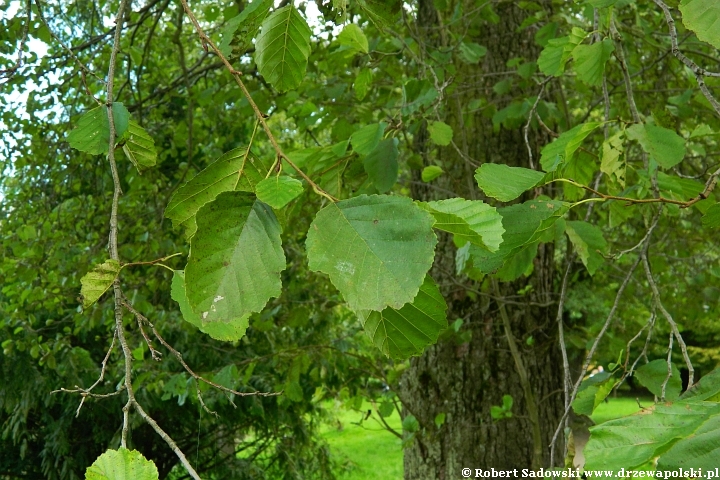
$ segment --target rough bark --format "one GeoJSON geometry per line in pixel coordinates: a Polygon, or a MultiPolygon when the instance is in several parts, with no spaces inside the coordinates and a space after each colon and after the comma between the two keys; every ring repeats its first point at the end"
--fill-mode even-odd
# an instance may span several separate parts
{"type": "MultiPolygon", "coordinates": [[[[516,366],[510,351],[499,308],[500,302],[504,303],[539,413],[542,442],[542,467],[550,464],[548,445],[563,411],[562,368],[555,321],[556,305],[552,305],[555,273],[552,244],[540,244],[532,275],[508,284],[500,284],[502,299],[493,298],[495,293],[485,285],[484,295],[469,294],[466,287],[480,291],[481,285],[458,278],[455,274],[454,254],[456,250],[450,236],[441,236],[432,273],[442,289],[449,306],[448,319],[464,318],[463,331],[471,332],[470,340],[461,344],[457,336],[430,347],[422,357],[414,358],[401,381],[399,393],[407,414],[412,413],[423,427],[412,445],[404,451],[405,479],[460,479],[462,468],[531,469],[533,458],[533,426],[528,417],[528,407],[516,366]],[[494,422],[490,414],[491,405],[501,405],[504,394],[512,395],[514,402],[512,418],[494,422]],[[445,423],[438,429],[433,420],[439,413],[446,413],[445,423]],[[520,298],[515,294],[528,285],[533,285],[530,293],[520,298]],[[525,343],[530,335],[535,340],[531,347],[525,343]]],[[[462,113],[472,99],[492,96],[492,86],[503,77],[482,74],[507,71],[506,61],[517,56],[533,61],[540,51],[533,41],[534,30],[526,29],[518,33],[517,28],[528,13],[515,6],[516,2],[501,2],[494,7],[501,20],[495,25],[487,23],[468,39],[488,47],[488,54],[477,67],[459,64],[453,90],[445,97],[443,115],[455,132],[455,142],[465,154],[479,163],[492,162],[528,166],[528,156],[521,129],[494,131],[491,119],[479,114],[462,113]]],[[[450,146],[436,152],[426,141],[427,134],[421,128],[415,138],[415,147],[428,164],[430,155],[438,155],[447,173],[440,180],[440,189],[414,185],[414,198],[425,200],[449,197],[448,190],[466,198],[481,198],[473,179],[474,167],[450,146]]],[[[418,32],[429,49],[443,41],[436,27],[441,24],[431,0],[422,0],[418,2],[417,18],[418,32]]],[[[500,100],[498,109],[503,108],[508,100],[500,100]]]]}

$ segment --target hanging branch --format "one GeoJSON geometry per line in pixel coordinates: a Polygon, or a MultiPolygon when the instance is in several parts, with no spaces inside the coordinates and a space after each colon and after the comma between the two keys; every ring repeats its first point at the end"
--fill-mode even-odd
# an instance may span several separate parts
{"type": "Polygon", "coordinates": [[[720,73],[712,72],[706,70],[700,67],[693,61],[684,55],[679,49],[675,24],[668,5],[661,0],[653,0],[663,11],[669,31],[673,55],[677,58],[693,72],[699,87],[703,94],[713,107],[716,113],[720,116],[720,102],[712,95],[704,81],[704,76],[713,77],[720,77],[720,73]]]}
{"type": "Polygon", "coordinates": [[[221,60],[231,74],[252,108],[258,120],[262,126],[278,158],[283,160],[289,164],[313,189],[317,194],[326,198],[332,202],[339,200],[326,192],[318,185],[293,162],[282,150],[266,121],[267,115],[262,112],[254,101],[249,91],[241,78],[242,72],[236,70],[215,44],[204,31],[189,7],[186,0],[181,0],[184,9],[194,26],[201,40],[203,47],[207,52],[209,46],[221,60]]]}
{"type": "MultiPolygon", "coordinates": [[[[132,354],[125,336],[123,326],[123,295],[119,279],[113,281],[114,301],[114,309],[117,337],[123,352],[125,364],[125,373],[124,384],[128,394],[127,404],[123,408],[123,424],[121,436],[121,446],[127,448],[127,440],[129,428],[129,413],[131,408],[135,409],[140,415],[156,432],[164,440],[177,456],[192,478],[200,480],[199,476],[176,443],[172,439],[144,410],[136,400],[132,384],[132,354]]],[[[118,220],[119,198],[122,193],[119,175],[114,153],[116,131],[112,106],[113,100],[114,77],[118,51],[120,47],[120,37],[125,14],[129,1],[121,0],[116,19],[116,25],[108,73],[106,98],[109,126],[109,138],[108,161],[110,165],[113,182],[113,192],[110,221],[109,247],[111,259],[120,262],[118,250],[118,220]]]]}

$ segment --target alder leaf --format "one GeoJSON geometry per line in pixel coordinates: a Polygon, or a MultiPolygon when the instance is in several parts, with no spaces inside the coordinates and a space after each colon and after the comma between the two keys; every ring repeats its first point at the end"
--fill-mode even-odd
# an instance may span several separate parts
{"type": "Polygon", "coordinates": [[[310,52],[310,39],[311,31],[305,20],[294,6],[290,4],[274,12],[262,22],[262,29],[256,40],[256,49],[255,60],[260,74],[281,93],[295,88],[300,85],[304,77],[310,52]]]}
{"type": "Polygon", "coordinates": [[[628,138],[638,141],[645,152],[646,152],[662,167],[668,169],[674,167],[683,160],[686,151],[684,139],[672,130],[654,125],[648,124],[634,124],[626,130],[628,138]]]}
{"type": "Polygon", "coordinates": [[[138,124],[131,120],[128,123],[128,127],[125,133],[125,144],[122,149],[127,158],[131,161],[139,172],[143,168],[153,167],[156,164],[157,154],[152,137],[138,124]]]}
{"type": "Polygon", "coordinates": [[[403,1],[399,0],[356,0],[356,4],[369,19],[381,30],[387,26],[393,24],[401,10],[403,1]]]}
{"type": "Polygon", "coordinates": [[[244,336],[249,323],[250,314],[245,315],[227,322],[203,322],[200,315],[193,311],[188,301],[186,292],[184,271],[180,270],[175,270],[173,276],[171,287],[171,298],[178,303],[183,319],[216,340],[232,342],[240,339],[244,336]]]}
{"type": "Polygon", "coordinates": [[[81,279],[81,292],[83,308],[87,308],[93,304],[109,289],[121,270],[121,265],[115,260],[109,259],[101,264],[97,264],[85,275],[81,279]]]}
{"type": "Polygon", "coordinates": [[[436,144],[442,146],[446,146],[450,144],[452,140],[453,136],[453,131],[451,127],[445,123],[441,121],[434,121],[429,124],[427,128],[430,135],[430,139],[436,144]]]}
{"type": "Polygon", "coordinates": [[[623,188],[625,187],[626,164],[620,158],[624,151],[624,140],[625,136],[623,130],[618,132],[603,142],[601,163],[600,170],[614,180],[623,188]]]}
{"type": "Polygon", "coordinates": [[[566,232],[586,268],[591,276],[604,261],[603,254],[607,253],[607,243],[602,234],[602,231],[597,227],[585,221],[568,221],[566,224],[566,232]]]}
{"type": "Polygon", "coordinates": [[[406,304],[399,309],[388,307],[381,312],[364,310],[358,312],[358,316],[363,325],[365,332],[382,353],[391,358],[398,360],[403,360],[413,356],[421,355],[425,347],[436,343],[440,333],[447,328],[447,320],[446,315],[447,305],[438,288],[430,276],[426,276],[424,281],[412,302],[406,304]]]}
{"type": "Polygon", "coordinates": [[[165,211],[165,217],[171,219],[175,228],[179,226],[185,227],[187,238],[192,237],[196,230],[195,215],[202,206],[214,200],[220,193],[228,191],[237,191],[254,192],[257,184],[264,179],[270,167],[270,161],[264,163],[250,152],[247,147],[239,147],[226,153],[219,158],[178,189],[173,195],[165,211]]]}
{"type": "Polygon", "coordinates": [[[346,47],[355,53],[363,53],[367,54],[369,50],[368,40],[360,27],[355,24],[348,24],[343,29],[338,36],[337,39],[338,44],[346,47]]]}
{"type": "Polygon", "coordinates": [[[424,167],[421,173],[421,177],[422,181],[427,183],[432,181],[441,176],[444,172],[441,167],[434,165],[424,167]]]}
{"type": "Polygon", "coordinates": [[[459,47],[460,57],[464,62],[472,65],[476,64],[485,56],[487,52],[487,48],[476,43],[472,42],[462,42],[459,47]]]}
{"type": "Polygon", "coordinates": [[[368,92],[372,83],[373,77],[372,71],[368,68],[362,68],[359,72],[354,82],[354,90],[356,99],[360,101],[364,99],[368,92]]]}
{"type": "Polygon", "coordinates": [[[353,311],[372,310],[381,311],[388,306],[399,308],[414,299],[434,258],[434,250],[437,240],[432,228],[434,221],[432,216],[418,207],[409,198],[383,195],[363,195],[329,205],[320,211],[312,223],[308,232],[306,245],[310,269],[328,274],[353,311]]]}
{"type": "Polygon", "coordinates": [[[599,85],[601,84],[606,64],[614,50],[613,40],[605,39],[601,42],[597,42],[591,45],[579,45],[573,49],[572,54],[574,61],[573,68],[581,81],[590,85],[599,85]]]}
{"type": "Polygon", "coordinates": [[[389,138],[380,141],[376,147],[363,159],[363,165],[367,173],[369,178],[377,189],[379,193],[384,193],[391,189],[396,182],[398,177],[398,164],[397,160],[399,153],[397,145],[399,140],[393,138],[389,138]]]}
{"type": "Polygon", "coordinates": [[[476,171],[475,178],[479,186],[487,196],[498,199],[503,202],[508,202],[518,198],[521,194],[537,185],[544,177],[544,173],[533,170],[520,167],[513,167],[503,164],[484,163],[476,171]]]}
{"type": "Polygon", "coordinates": [[[204,324],[212,322],[235,322],[249,313],[261,311],[270,298],[279,296],[281,289],[280,272],[285,269],[286,265],[280,237],[280,226],[271,208],[258,200],[251,194],[240,192],[224,192],[197,212],[197,232],[191,241],[191,248],[185,273],[185,281],[188,300],[194,312],[199,314],[204,324]]]}
{"type": "Polygon", "coordinates": [[[274,4],[273,0],[255,0],[245,7],[240,14],[227,21],[221,33],[222,37],[218,47],[222,54],[228,57],[233,57],[241,56],[254,46],[252,40],[257,34],[261,24],[268,14],[270,9],[274,4]]]}
{"type": "Polygon", "coordinates": [[[553,142],[544,146],[541,152],[540,164],[545,172],[555,172],[561,164],[569,162],[586,137],[602,124],[602,122],[588,122],[578,125],[563,133],[553,142]]]}
{"type": "MultiPolygon", "coordinates": [[[[662,384],[667,380],[668,367],[666,359],[656,359],[637,368],[633,374],[636,379],[654,395],[660,398],[662,394],[662,384]]],[[[671,369],[672,375],[667,382],[665,390],[665,401],[674,401],[679,398],[682,388],[682,382],[678,368],[671,362],[671,369]]]]}
{"type": "Polygon", "coordinates": [[[258,199],[276,209],[280,209],[297,197],[303,192],[303,186],[301,181],[285,175],[279,175],[277,176],[272,176],[259,182],[256,187],[256,194],[258,199]]]}
{"type": "Polygon", "coordinates": [[[564,73],[565,66],[571,55],[574,48],[582,42],[588,34],[580,28],[574,27],[570,35],[548,40],[537,61],[538,68],[544,74],[558,77],[564,73]]]}
{"type": "MultiPolygon", "coordinates": [[[[71,147],[76,149],[93,155],[104,154],[108,152],[110,137],[110,128],[107,107],[103,105],[90,110],[81,116],[78,122],[78,126],[69,133],[67,139],[71,147]]],[[[129,118],[129,113],[122,103],[115,102],[112,107],[115,126],[116,139],[123,135],[128,128],[129,118]]]]}
{"type": "Polygon", "coordinates": [[[502,218],[495,208],[478,200],[467,200],[460,198],[449,199],[418,204],[424,209],[433,215],[435,219],[434,228],[451,233],[463,243],[468,242],[486,249],[492,252],[497,251],[502,241],[502,236],[505,230],[502,224],[502,218]]]}
{"type": "Polygon", "coordinates": [[[385,122],[376,123],[368,125],[352,133],[350,139],[353,151],[354,151],[361,155],[369,155],[377,146],[382,138],[387,125],[385,122]]]}
{"type": "Polygon", "coordinates": [[[716,0],[684,0],[680,3],[679,8],[682,13],[682,22],[688,29],[693,31],[699,39],[710,44],[715,48],[720,49],[720,3],[716,0]]]}
{"type": "Polygon", "coordinates": [[[107,450],[94,461],[87,469],[85,475],[85,480],[157,480],[159,476],[158,470],[153,462],[146,459],[140,452],[134,450],[130,450],[121,447],[119,450],[107,450]]]}
{"type": "Polygon", "coordinates": [[[702,225],[707,228],[716,228],[720,226],[720,203],[716,203],[707,210],[702,218],[702,225]]]}

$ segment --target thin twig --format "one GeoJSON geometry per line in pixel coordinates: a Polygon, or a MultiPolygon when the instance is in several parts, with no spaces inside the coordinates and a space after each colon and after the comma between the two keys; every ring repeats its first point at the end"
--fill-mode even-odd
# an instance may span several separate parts
{"type": "Polygon", "coordinates": [[[675,22],[672,16],[668,5],[661,0],[654,0],[655,4],[663,10],[667,25],[669,30],[673,54],[677,58],[693,72],[699,87],[703,94],[713,107],[716,113],[720,116],[720,103],[712,94],[706,85],[703,77],[707,76],[714,77],[720,77],[720,73],[710,72],[700,67],[693,61],[684,55],[679,49],[677,37],[677,32],[675,26],[675,22]]]}
{"type": "Polygon", "coordinates": [[[240,396],[262,396],[266,397],[279,395],[283,392],[240,392],[223,386],[208,380],[194,372],[186,363],[183,358],[181,353],[172,347],[159,333],[154,325],[143,315],[139,312],[124,298],[123,306],[138,319],[138,321],[146,324],[152,329],[153,333],[161,344],[167,348],[178,360],[183,367],[191,376],[197,380],[207,384],[224,392],[240,396]]]}
{"type": "Polygon", "coordinates": [[[334,197],[326,192],[308,176],[283,152],[266,121],[266,115],[262,112],[254,101],[250,93],[241,78],[243,72],[237,71],[201,27],[197,19],[192,12],[186,0],[181,0],[184,9],[194,26],[203,45],[207,49],[208,45],[221,60],[231,74],[252,108],[258,120],[266,133],[271,144],[277,156],[289,164],[313,189],[317,194],[326,198],[332,202],[339,201],[334,197]]]}
{"type": "Polygon", "coordinates": [[[672,376],[672,350],[673,346],[674,332],[671,331],[669,335],[669,341],[667,357],[667,374],[661,386],[661,393],[660,400],[664,402],[666,395],[666,387],[669,381],[672,376]]]}
{"type": "Polygon", "coordinates": [[[688,370],[688,389],[692,387],[694,383],[694,369],[687,351],[687,347],[679,331],[677,324],[662,303],[660,295],[659,289],[652,273],[647,256],[647,250],[645,250],[641,256],[647,279],[652,291],[654,300],[656,305],[670,326],[675,337],[679,345],[688,370]]]}
{"type": "Polygon", "coordinates": [[[530,169],[535,169],[532,150],[529,140],[529,134],[530,126],[538,105],[541,99],[547,84],[553,77],[548,77],[541,82],[540,90],[532,107],[528,115],[528,119],[523,129],[523,134],[526,147],[527,147],[529,162],[530,169]]]}
{"type": "Polygon", "coordinates": [[[23,54],[29,31],[30,24],[32,20],[32,5],[31,0],[26,0],[26,19],[17,53],[17,59],[14,65],[6,69],[0,70],[0,77],[4,77],[8,81],[12,78],[23,65],[23,54]]]}

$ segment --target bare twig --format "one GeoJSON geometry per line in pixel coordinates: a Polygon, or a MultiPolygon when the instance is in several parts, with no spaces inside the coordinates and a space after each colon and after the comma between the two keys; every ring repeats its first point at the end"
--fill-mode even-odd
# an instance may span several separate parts
{"type": "Polygon", "coordinates": [[[720,116],[720,103],[712,94],[706,85],[703,77],[720,77],[720,73],[710,72],[700,67],[693,61],[684,55],[679,49],[677,37],[677,33],[674,20],[667,4],[661,0],[652,0],[663,10],[670,35],[673,55],[677,58],[693,72],[699,87],[703,94],[713,107],[716,113],[720,116]]]}
{"type": "Polygon", "coordinates": [[[667,374],[661,386],[661,393],[660,400],[664,402],[666,395],[666,387],[669,381],[672,376],[672,350],[673,346],[674,332],[671,331],[669,335],[669,341],[667,357],[667,374]]]}
{"type": "Polygon", "coordinates": [[[262,396],[266,397],[279,395],[283,392],[240,392],[223,386],[206,379],[193,371],[186,363],[183,358],[181,353],[172,347],[159,333],[154,325],[143,315],[139,312],[124,298],[122,305],[141,322],[146,324],[152,329],[153,333],[161,344],[167,348],[178,360],[185,370],[196,380],[207,384],[224,392],[240,396],[262,396]]]}
{"type": "Polygon", "coordinates": [[[529,134],[530,126],[538,105],[541,99],[547,84],[553,77],[548,77],[541,82],[540,90],[532,107],[528,115],[528,119],[523,129],[523,134],[528,153],[529,163],[530,169],[535,169],[532,150],[529,140],[529,134]]]}
{"type": "Polygon", "coordinates": [[[688,370],[688,389],[692,387],[694,383],[694,369],[688,354],[686,345],[679,331],[677,324],[662,303],[660,295],[659,289],[652,273],[647,256],[647,250],[645,250],[641,256],[647,280],[653,294],[654,301],[657,307],[670,326],[673,333],[679,345],[688,370]]]}

